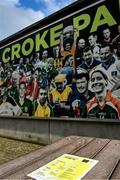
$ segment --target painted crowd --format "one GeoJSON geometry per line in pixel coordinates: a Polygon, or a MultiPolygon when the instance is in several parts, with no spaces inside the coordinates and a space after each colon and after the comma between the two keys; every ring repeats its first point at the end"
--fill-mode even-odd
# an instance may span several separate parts
{"type": "Polygon", "coordinates": [[[22,57],[19,59],[6,63],[0,62],[0,116],[11,116],[56,117],[90,118],[109,119],[120,119],[120,24],[116,33],[114,36],[111,29],[108,26],[101,31],[102,39],[95,33],[87,35],[83,38],[76,36],[76,30],[74,30],[73,26],[67,26],[62,32],[60,38],[60,45],[56,46],[52,48],[52,54],[47,48],[41,52],[37,52],[28,57],[22,57]]]}

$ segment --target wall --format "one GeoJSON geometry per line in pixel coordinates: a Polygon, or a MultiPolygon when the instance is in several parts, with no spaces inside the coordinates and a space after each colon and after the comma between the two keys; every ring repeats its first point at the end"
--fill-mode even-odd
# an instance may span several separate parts
{"type": "Polygon", "coordinates": [[[94,119],[90,120],[86,119],[62,119],[54,118],[48,119],[28,118],[18,117],[20,118],[6,117],[0,117],[0,135],[3,136],[22,140],[27,141],[34,142],[42,144],[50,144],[63,137],[74,135],[84,136],[93,137],[107,138],[116,139],[120,139],[120,121],[118,120],[98,120],[94,119]]]}
{"type": "Polygon", "coordinates": [[[120,78],[120,62],[117,60],[120,59],[120,50],[119,46],[120,32],[120,13],[119,8],[120,2],[119,0],[113,1],[106,0],[86,1],[84,0],[71,5],[71,10],[61,10],[61,13],[58,13],[47,20],[43,20],[37,27],[33,25],[32,34],[29,34],[31,28],[24,31],[24,35],[16,34],[5,43],[0,43],[0,115],[26,116],[49,117],[58,117],[65,116],[70,117],[110,119],[120,119],[120,88],[119,84],[120,78]],[[36,100],[38,100],[43,107],[43,101],[45,97],[49,105],[53,107],[51,108],[46,107],[46,111],[38,110],[39,104],[36,100]],[[112,94],[106,90],[113,90],[112,94]],[[117,96],[117,99],[113,98],[113,94],[117,96]],[[47,89],[42,89],[43,87],[47,89]]]}

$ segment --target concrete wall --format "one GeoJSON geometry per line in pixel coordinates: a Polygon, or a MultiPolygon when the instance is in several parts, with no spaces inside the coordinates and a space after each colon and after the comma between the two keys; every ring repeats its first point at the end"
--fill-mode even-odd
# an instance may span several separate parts
{"type": "Polygon", "coordinates": [[[37,118],[11,117],[0,117],[0,136],[10,137],[13,138],[27,141],[39,143],[44,144],[50,144],[63,137],[65,137],[71,135],[75,135],[92,137],[109,138],[116,139],[120,139],[120,120],[100,120],[94,119],[90,120],[86,119],[76,119],[70,118],[72,119],[62,118],[53,118],[47,119],[41,118],[37,118]]]}

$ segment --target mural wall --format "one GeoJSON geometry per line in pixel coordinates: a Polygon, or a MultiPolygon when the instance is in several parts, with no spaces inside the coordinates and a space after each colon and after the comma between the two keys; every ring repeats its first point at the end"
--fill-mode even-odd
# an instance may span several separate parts
{"type": "Polygon", "coordinates": [[[78,118],[80,117],[84,118],[117,119],[120,117],[120,18],[120,4],[119,0],[100,0],[86,7],[80,7],[80,9],[69,14],[65,17],[57,22],[55,22],[28,36],[20,39],[0,49],[0,116],[25,116],[48,117],[74,117],[78,118]]]}

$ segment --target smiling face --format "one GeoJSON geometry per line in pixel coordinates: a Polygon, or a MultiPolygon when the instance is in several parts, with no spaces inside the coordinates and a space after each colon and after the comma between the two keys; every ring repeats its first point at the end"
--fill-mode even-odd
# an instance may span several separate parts
{"type": "Polygon", "coordinates": [[[88,83],[86,79],[86,77],[82,77],[81,79],[77,79],[76,81],[76,85],[78,90],[81,94],[85,93],[88,89],[88,83]]]}
{"type": "Polygon", "coordinates": [[[96,93],[102,93],[104,90],[107,84],[107,82],[104,78],[103,75],[99,72],[94,72],[91,77],[91,86],[92,90],[96,93]]]}
{"type": "Polygon", "coordinates": [[[86,63],[90,63],[91,62],[93,58],[93,54],[91,50],[87,50],[89,51],[83,53],[83,57],[86,62],[86,63]]]}

